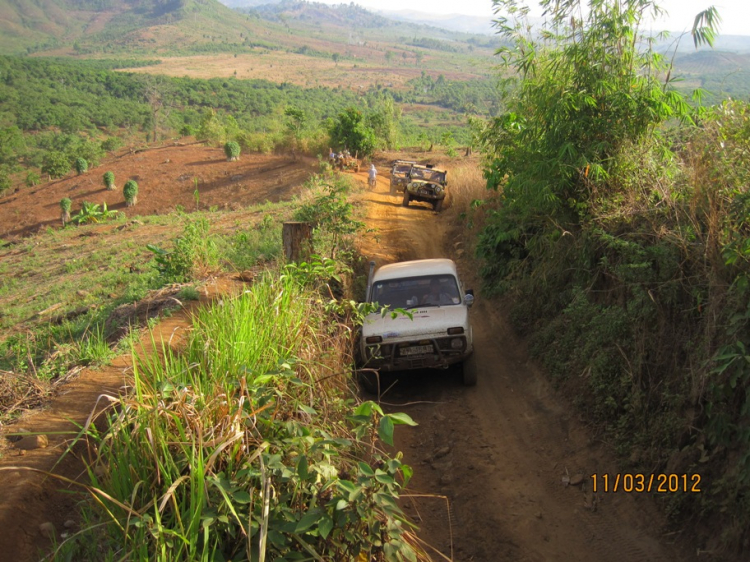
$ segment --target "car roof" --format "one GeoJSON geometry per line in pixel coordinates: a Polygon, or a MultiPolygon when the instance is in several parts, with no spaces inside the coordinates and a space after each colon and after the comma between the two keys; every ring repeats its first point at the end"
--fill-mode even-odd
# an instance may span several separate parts
{"type": "Polygon", "coordinates": [[[402,262],[381,266],[374,274],[373,281],[377,281],[410,277],[434,275],[449,274],[456,276],[456,267],[454,262],[449,259],[442,258],[440,259],[433,259],[415,260],[402,262]]]}

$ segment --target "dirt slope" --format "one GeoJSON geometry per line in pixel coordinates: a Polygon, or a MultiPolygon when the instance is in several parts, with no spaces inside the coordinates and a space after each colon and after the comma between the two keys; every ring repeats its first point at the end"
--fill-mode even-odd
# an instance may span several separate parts
{"type": "Polygon", "coordinates": [[[222,148],[208,147],[201,144],[172,144],[136,152],[124,151],[80,176],[73,172],[61,179],[41,184],[32,188],[24,188],[0,199],[0,237],[7,238],[27,235],[49,226],[60,227],[60,200],[68,196],[72,201],[72,214],[77,214],[84,200],[96,204],[106,203],[109,208],[123,212],[129,217],[169,213],[179,205],[189,211],[195,209],[196,180],[200,209],[215,207],[219,209],[235,208],[267,201],[275,202],[290,198],[310,175],[317,163],[315,159],[308,157],[293,158],[287,155],[243,154],[238,162],[227,162],[222,148]],[[123,184],[130,179],[137,181],[139,189],[137,206],[126,209],[122,192],[123,184]],[[114,172],[117,189],[109,192],[103,186],[102,176],[107,171],[114,172]]]}
{"type": "MultiPolygon", "coordinates": [[[[590,474],[618,471],[612,455],[602,445],[591,441],[587,429],[579,422],[571,406],[553,390],[529,358],[523,344],[506,324],[504,311],[478,293],[472,317],[480,383],[474,388],[464,388],[456,372],[424,372],[405,375],[381,400],[393,411],[407,411],[421,426],[401,430],[397,449],[404,451],[406,462],[415,467],[412,494],[428,496],[407,499],[407,511],[422,524],[422,538],[448,557],[458,561],[665,561],[692,559],[679,534],[666,534],[665,521],[649,496],[634,494],[591,494],[590,474]],[[564,486],[562,477],[583,475],[583,485],[564,486]]],[[[389,196],[387,177],[380,177],[375,192],[366,193],[368,227],[377,229],[376,236],[363,243],[362,252],[380,263],[406,259],[448,257],[456,259],[467,287],[480,288],[474,265],[461,251],[460,232],[450,232],[446,216],[433,213],[426,204],[413,203],[407,208],[401,207],[401,197],[389,196]]],[[[383,386],[395,381],[390,376],[383,386]]]]}

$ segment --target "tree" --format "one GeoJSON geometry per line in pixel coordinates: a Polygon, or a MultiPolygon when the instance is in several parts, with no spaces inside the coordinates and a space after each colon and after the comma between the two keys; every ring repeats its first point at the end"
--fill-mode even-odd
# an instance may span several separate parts
{"type": "Polygon", "coordinates": [[[371,154],[375,148],[376,140],[375,132],[372,127],[368,125],[363,114],[355,108],[351,107],[340,113],[337,117],[331,124],[329,131],[332,145],[340,149],[346,148],[353,152],[357,152],[361,156],[366,156],[371,154]]]}
{"type": "Polygon", "coordinates": [[[287,122],[287,130],[291,133],[294,138],[299,139],[301,136],[302,132],[307,120],[307,117],[304,111],[296,107],[289,106],[284,110],[284,115],[289,118],[287,122]]]}
{"type": "Polygon", "coordinates": [[[133,180],[128,180],[125,184],[123,189],[123,193],[126,204],[127,207],[131,207],[137,204],[138,184],[133,180]]]}
{"type": "Polygon", "coordinates": [[[338,53],[333,53],[332,55],[332,59],[336,66],[337,66],[338,63],[340,59],[340,54],[338,53]]]}
{"type": "Polygon", "coordinates": [[[549,22],[541,35],[527,23],[528,7],[516,0],[494,0],[500,34],[513,45],[499,50],[505,65],[519,76],[518,87],[506,102],[507,112],[492,121],[487,133],[492,164],[486,173],[489,187],[497,187],[504,181],[504,198],[526,214],[530,213],[538,217],[548,214],[557,215],[557,219],[577,222],[585,215],[592,184],[605,184],[622,143],[636,143],[645,136],[656,132],[656,127],[668,119],[691,120],[691,110],[683,96],[661,81],[666,71],[660,55],[642,49],[638,29],[639,24],[660,11],[653,0],[612,2],[608,0],[573,0],[559,3],[543,0],[549,22]]]}
{"type": "Polygon", "coordinates": [[[0,165],[0,195],[7,191],[12,187],[12,183],[8,169],[7,165],[0,165]]]}
{"type": "Polygon", "coordinates": [[[70,161],[64,153],[57,151],[52,151],[45,155],[42,167],[41,172],[48,175],[50,179],[60,178],[66,175],[70,171],[71,167],[70,161]]]}
{"type": "Polygon", "coordinates": [[[401,115],[401,110],[394,101],[393,97],[389,94],[385,94],[378,106],[378,108],[369,115],[367,120],[369,124],[374,130],[376,138],[380,145],[388,149],[392,149],[396,147],[398,140],[399,122],[401,115]]]}

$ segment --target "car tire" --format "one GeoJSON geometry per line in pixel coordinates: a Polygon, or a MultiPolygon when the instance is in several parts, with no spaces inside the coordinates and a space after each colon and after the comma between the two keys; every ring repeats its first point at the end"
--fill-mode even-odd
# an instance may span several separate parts
{"type": "Polygon", "coordinates": [[[464,360],[461,367],[462,369],[462,382],[464,386],[475,386],[477,382],[478,375],[476,361],[473,352],[468,358],[464,360]]]}
{"type": "Polygon", "coordinates": [[[410,199],[410,195],[407,188],[404,191],[404,195],[402,204],[404,207],[408,207],[409,205],[410,199]]]}
{"type": "Polygon", "coordinates": [[[377,371],[370,369],[357,370],[357,379],[363,390],[369,394],[375,395],[379,395],[379,374],[377,371]]]}
{"type": "Polygon", "coordinates": [[[444,199],[439,199],[433,204],[433,208],[435,212],[441,212],[443,205],[444,199]]]}

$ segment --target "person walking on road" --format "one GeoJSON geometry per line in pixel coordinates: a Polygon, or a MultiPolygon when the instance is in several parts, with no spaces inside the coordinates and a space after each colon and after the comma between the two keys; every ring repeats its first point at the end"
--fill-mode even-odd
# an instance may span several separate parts
{"type": "Polygon", "coordinates": [[[373,163],[369,169],[368,184],[370,188],[370,189],[374,189],[376,185],[377,173],[377,171],[373,163]]]}

